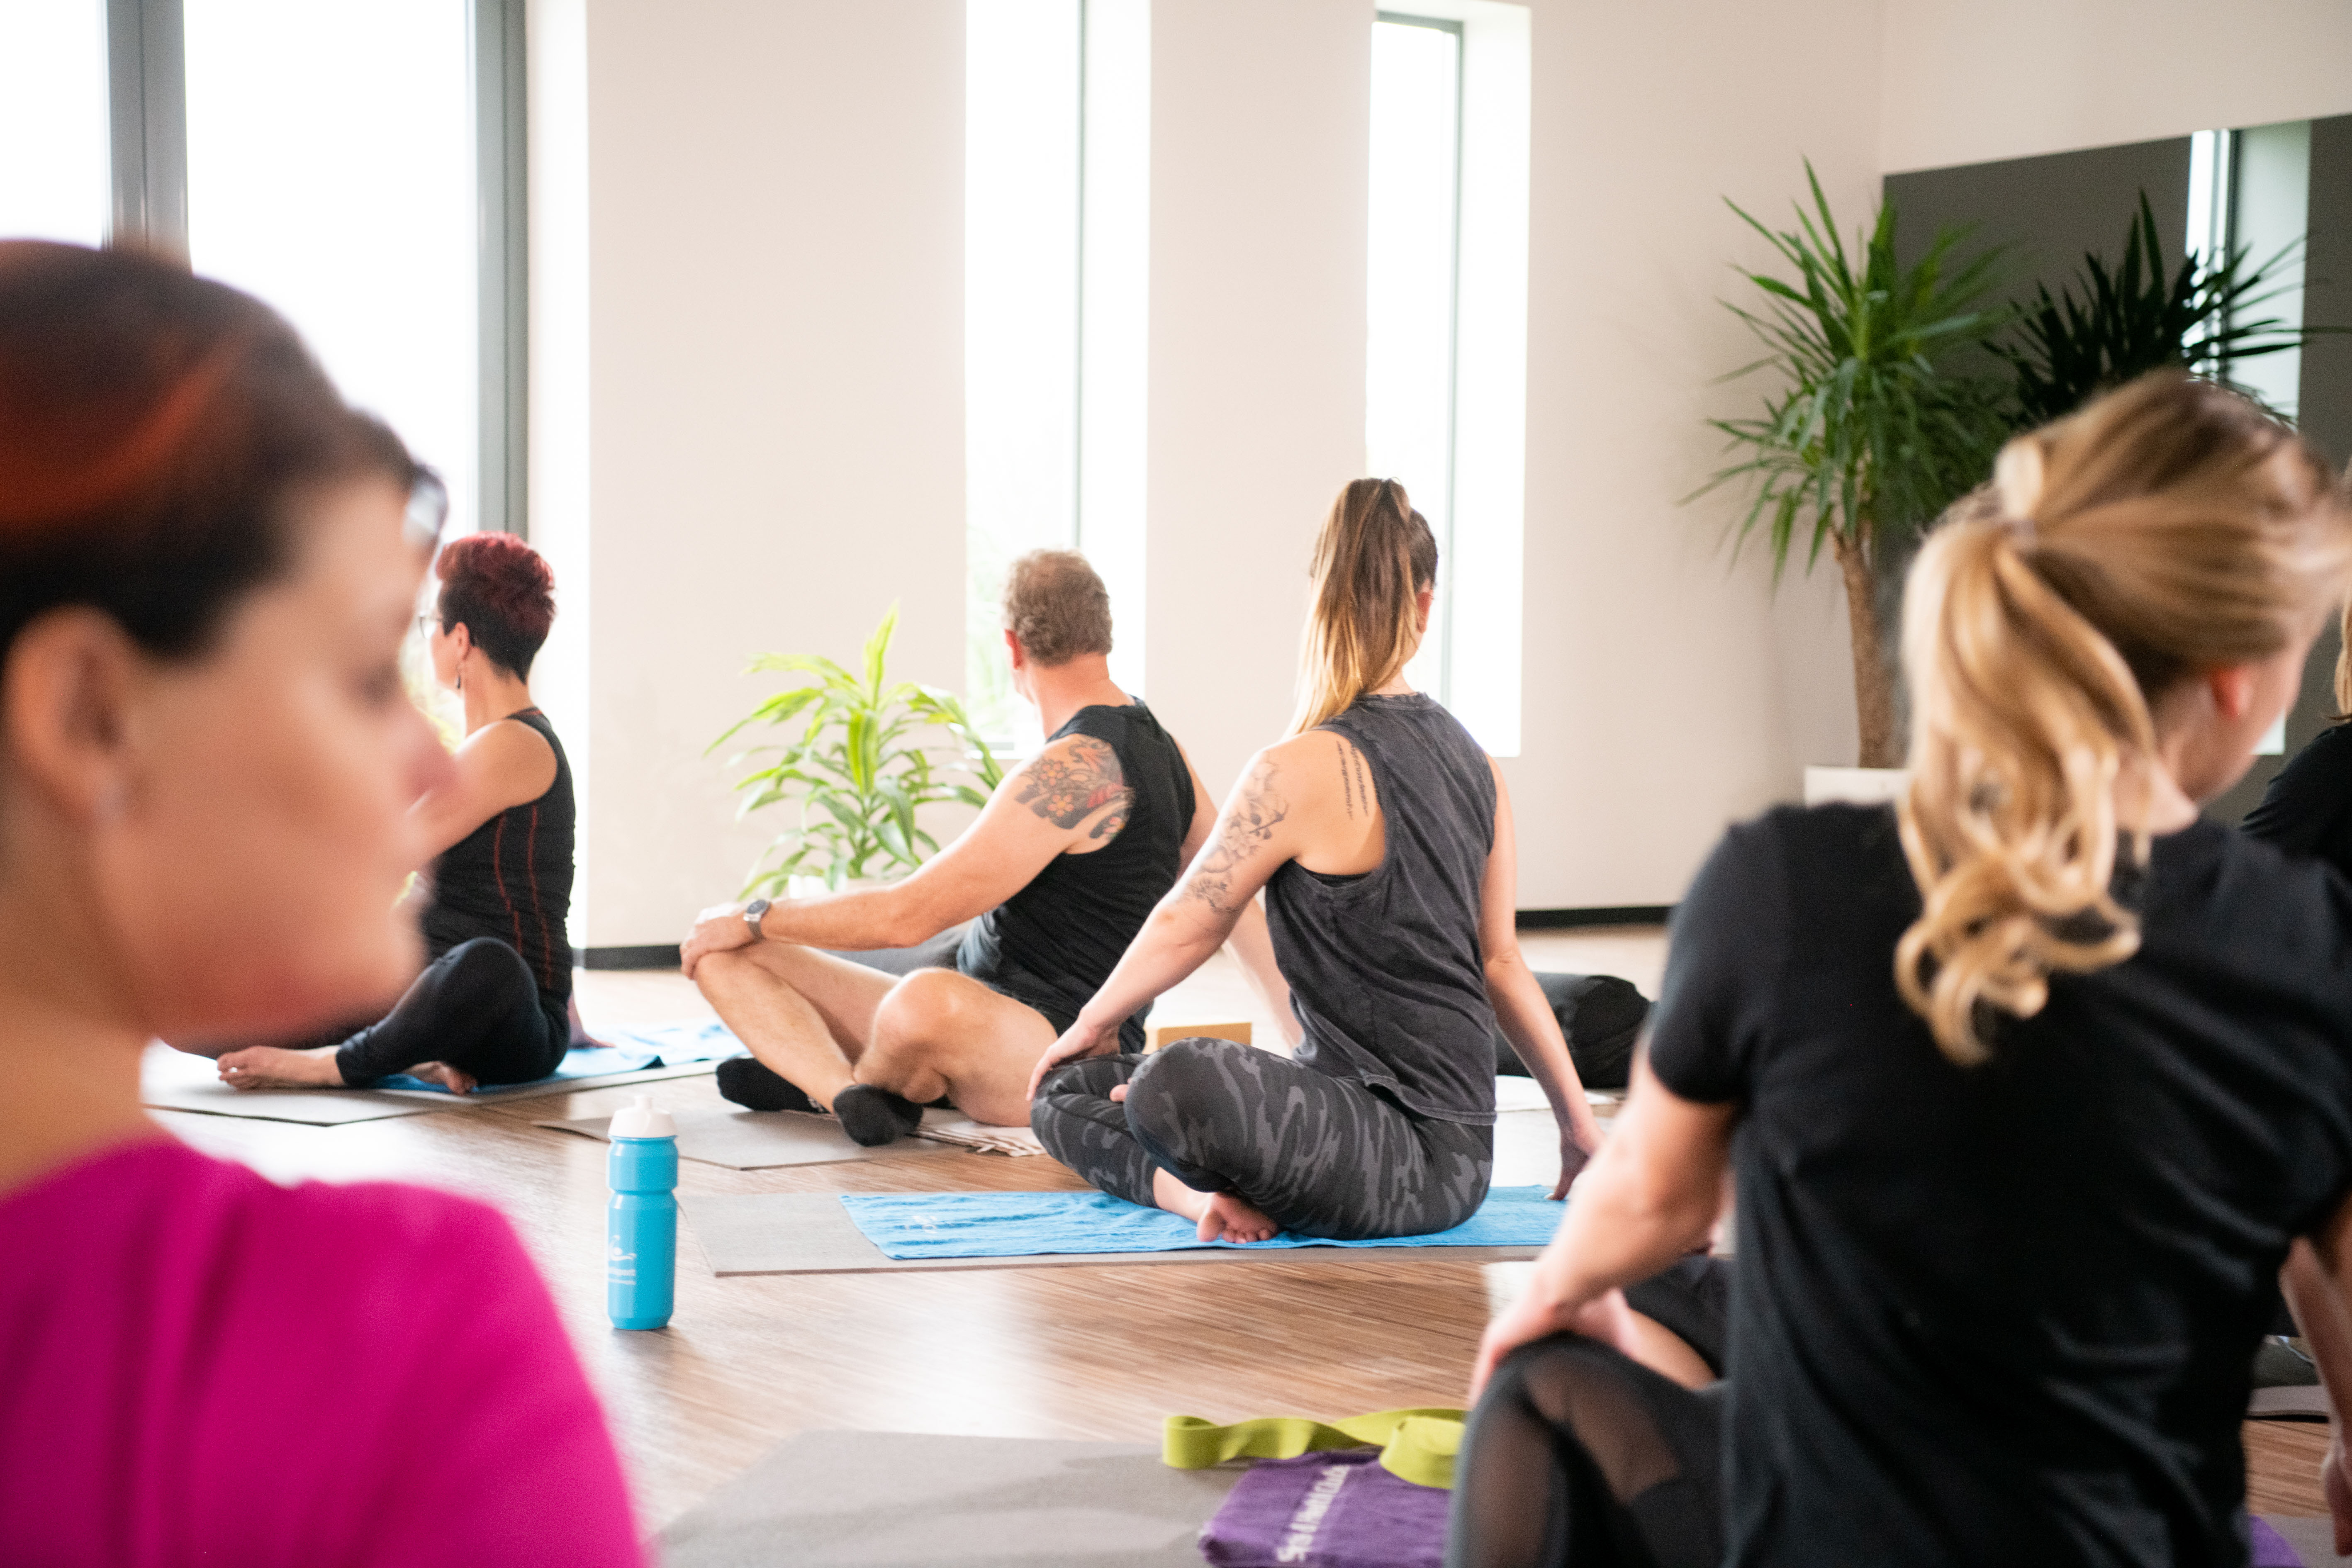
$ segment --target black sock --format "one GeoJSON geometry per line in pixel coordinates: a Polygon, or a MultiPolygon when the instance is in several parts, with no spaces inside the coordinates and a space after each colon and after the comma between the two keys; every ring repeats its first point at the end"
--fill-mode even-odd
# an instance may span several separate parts
{"type": "Polygon", "coordinates": [[[854,1084],[835,1096],[834,1112],[853,1142],[869,1147],[886,1144],[913,1131],[921,1124],[922,1107],[885,1089],[863,1084],[854,1084]]]}
{"type": "Polygon", "coordinates": [[[821,1109],[804,1092],[754,1058],[747,1056],[723,1059],[716,1065],[715,1077],[721,1096],[731,1102],[760,1111],[788,1110],[822,1114],[821,1109]]]}

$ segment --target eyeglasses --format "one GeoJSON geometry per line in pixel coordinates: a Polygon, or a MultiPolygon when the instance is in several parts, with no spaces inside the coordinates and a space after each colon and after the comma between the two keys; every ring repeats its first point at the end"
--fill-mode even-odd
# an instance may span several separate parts
{"type": "Polygon", "coordinates": [[[445,487],[436,476],[426,472],[419,475],[411,488],[404,519],[404,531],[414,545],[428,549],[437,541],[448,513],[448,497],[445,487]]]}
{"type": "Polygon", "coordinates": [[[432,631],[441,626],[441,619],[436,612],[429,611],[418,614],[415,619],[415,628],[418,637],[428,639],[432,631]]]}

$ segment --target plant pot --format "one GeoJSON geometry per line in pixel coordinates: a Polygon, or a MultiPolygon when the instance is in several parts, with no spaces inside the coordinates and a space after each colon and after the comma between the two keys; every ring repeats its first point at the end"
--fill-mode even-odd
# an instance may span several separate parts
{"type": "Polygon", "coordinates": [[[1892,803],[1901,793],[1909,778],[1906,769],[1818,766],[1807,766],[1804,771],[1803,802],[1808,807],[1832,802],[1872,805],[1892,803]]]}

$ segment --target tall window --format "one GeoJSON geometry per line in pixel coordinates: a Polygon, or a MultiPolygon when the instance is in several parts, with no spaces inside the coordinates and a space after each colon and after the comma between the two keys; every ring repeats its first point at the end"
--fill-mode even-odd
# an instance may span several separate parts
{"type": "Polygon", "coordinates": [[[1074,544],[1077,532],[1082,45],[1082,0],[970,0],[967,12],[966,203],[967,687],[974,716],[992,735],[1014,736],[1017,714],[1000,634],[999,605],[1006,564],[1028,549],[1074,544]]]}
{"type": "MultiPolygon", "coordinates": [[[[2254,265],[2274,264],[2266,289],[2248,314],[2299,326],[2304,321],[2305,262],[2302,243],[2309,224],[2310,122],[2294,121],[2249,129],[2205,131],[2192,135],[2187,250],[2212,260],[2241,252],[2254,265]]],[[[2298,348],[2226,363],[2220,372],[2292,420],[2299,412],[2301,355],[2298,348]]],[[[2287,742],[2284,715],[2257,745],[2257,754],[2284,754],[2287,742]]]]}
{"type": "Polygon", "coordinates": [[[188,258],[194,269],[251,292],[282,311],[304,335],[347,397],[383,416],[448,481],[454,532],[490,523],[520,528],[520,0],[0,0],[0,236],[37,236],[92,244],[127,238],[188,258]]]}
{"type": "Polygon", "coordinates": [[[1433,0],[1445,15],[1381,14],[1373,25],[1368,257],[1367,454],[1370,473],[1401,479],[1438,538],[1442,564],[1429,633],[1407,677],[1440,696],[1489,751],[1510,755],[1519,748],[1524,474],[1528,18],[1524,6],[1488,0],[1433,0]]]}
{"type": "Polygon", "coordinates": [[[1112,593],[1115,626],[1114,679],[1140,689],[1143,310],[1148,135],[1148,0],[967,0],[966,169],[967,695],[976,721],[1024,752],[1040,739],[1012,692],[999,614],[1005,566],[1034,547],[1083,548],[1112,593]]]}
{"type": "Polygon", "coordinates": [[[1373,26],[1368,300],[1367,453],[1371,474],[1400,479],[1436,535],[1444,569],[1426,639],[1408,675],[1414,684],[1447,699],[1451,694],[1448,628],[1453,621],[1453,489],[1461,148],[1462,25],[1452,20],[1384,16],[1373,26]]]}
{"type": "Polygon", "coordinates": [[[184,0],[189,256],[194,268],[265,299],[295,322],[349,399],[383,416],[448,482],[452,532],[477,527],[477,277],[468,3],[457,0],[184,0]]]}
{"type": "Polygon", "coordinates": [[[36,237],[96,245],[104,238],[108,209],[108,118],[104,0],[0,0],[0,237],[36,237]]]}

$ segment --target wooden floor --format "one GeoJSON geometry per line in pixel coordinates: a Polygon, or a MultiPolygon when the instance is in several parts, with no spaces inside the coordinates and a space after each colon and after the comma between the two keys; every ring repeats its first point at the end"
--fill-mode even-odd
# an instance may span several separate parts
{"type": "MultiPolygon", "coordinates": [[[[205,1152],[247,1162],[278,1180],[393,1178],[436,1185],[488,1200],[508,1213],[545,1273],[583,1362],[605,1399],[647,1530],[658,1529],[786,1436],[813,1427],[1156,1442],[1160,1418],[1180,1412],[1223,1421],[1280,1412],[1331,1416],[1400,1406],[1458,1405],[1487,1307],[1478,1267],[1434,1257],[1403,1265],[1348,1259],[761,1278],[716,1279],[682,1243],[676,1321],[660,1333],[615,1332],[603,1318],[604,1144],[531,1125],[533,1120],[608,1113],[636,1089],[605,1089],[328,1129],[182,1113],[157,1113],[172,1131],[205,1152]]],[[[931,1154],[744,1173],[685,1161],[680,1190],[690,1193],[1076,1189],[1076,1179],[1046,1160],[931,1154]]],[[[2324,1426],[2248,1425],[2250,1505],[2263,1511],[2316,1515],[2324,1426]]],[[[1538,969],[1620,973],[1654,995],[1664,948],[1657,930],[1526,933],[1538,969]]],[[[707,1016],[701,999],[675,973],[583,973],[581,1005],[592,1029],[707,1016]]],[[[1156,1022],[1246,1017],[1271,1028],[1236,972],[1223,959],[1162,1002],[1156,1022]]],[[[663,1103],[680,1109],[721,1103],[704,1075],[653,1085],[663,1103]]]]}

